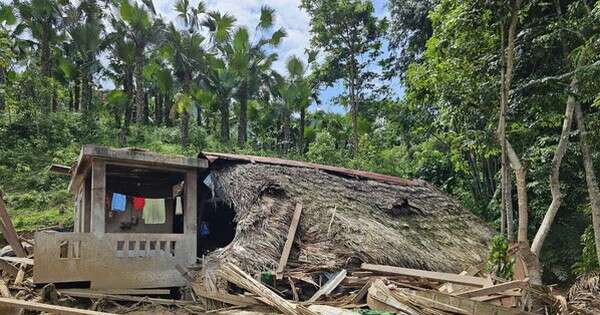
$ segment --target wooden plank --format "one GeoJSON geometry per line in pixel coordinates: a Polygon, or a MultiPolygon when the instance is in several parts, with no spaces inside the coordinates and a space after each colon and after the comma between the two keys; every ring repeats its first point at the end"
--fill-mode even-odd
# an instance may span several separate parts
{"type": "Polygon", "coordinates": [[[441,303],[461,309],[472,315],[486,314],[507,315],[531,315],[533,314],[517,309],[509,308],[498,306],[483,302],[475,301],[467,298],[450,295],[431,290],[426,291],[412,291],[406,294],[410,294],[441,303]]]}
{"type": "Polygon", "coordinates": [[[18,270],[16,267],[9,263],[5,261],[0,259],[0,268],[4,273],[9,275],[14,278],[15,277],[17,276],[18,270]]]}
{"type": "Polygon", "coordinates": [[[346,276],[347,272],[345,269],[337,273],[324,285],[307,301],[310,302],[314,302],[318,300],[321,296],[330,294],[342,281],[346,276]]]}
{"type": "Polygon", "coordinates": [[[54,174],[61,175],[69,176],[70,174],[71,168],[68,166],[57,164],[51,164],[49,171],[54,174]]]}
{"type": "Polygon", "coordinates": [[[34,264],[34,260],[30,258],[20,257],[16,257],[2,256],[4,257],[0,257],[0,260],[13,263],[29,265],[33,266],[34,264]]]}
{"type": "Polygon", "coordinates": [[[371,280],[370,278],[365,285],[358,291],[352,301],[353,304],[359,304],[362,300],[367,294],[369,289],[373,282],[372,278],[371,280]]]}
{"type": "Polygon", "coordinates": [[[170,289],[71,289],[77,291],[71,291],[74,292],[89,293],[93,294],[116,295],[140,295],[144,296],[151,295],[170,295],[170,289]]]}
{"type": "Polygon", "coordinates": [[[517,280],[500,284],[493,286],[467,291],[459,293],[455,295],[463,297],[469,297],[467,298],[473,297],[489,295],[502,292],[508,290],[520,288],[524,288],[528,286],[528,277],[523,280],[517,280]]]}
{"type": "Polygon", "coordinates": [[[374,271],[390,274],[408,276],[433,280],[445,282],[449,282],[473,286],[483,287],[489,284],[488,280],[484,278],[471,276],[454,274],[421,270],[390,266],[382,265],[378,265],[363,263],[360,267],[365,270],[374,271]]]}
{"type": "Polygon", "coordinates": [[[165,299],[144,297],[125,295],[108,294],[98,293],[91,292],[91,290],[79,289],[64,289],[59,291],[60,294],[73,297],[87,298],[94,299],[105,299],[121,301],[128,301],[135,302],[146,301],[150,303],[156,304],[167,305],[182,305],[191,308],[199,309],[199,307],[192,301],[165,299]]]}
{"type": "Polygon", "coordinates": [[[24,309],[50,313],[54,314],[69,315],[117,315],[113,313],[109,313],[93,311],[61,306],[21,300],[9,298],[0,298],[0,305],[24,309]]]}
{"type": "Polygon", "coordinates": [[[9,215],[3,198],[3,194],[0,189],[0,218],[1,222],[0,231],[3,235],[6,240],[12,248],[14,253],[19,257],[27,257],[27,253],[20,242],[9,215]]]}
{"type": "Polygon", "coordinates": [[[230,294],[226,292],[219,291],[215,292],[211,292],[204,290],[197,284],[192,284],[193,291],[198,296],[222,302],[232,305],[237,306],[241,306],[243,307],[253,305],[259,305],[261,304],[256,298],[246,296],[230,294]]]}
{"type": "Polygon", "coordinates": [[[297,228],[301,214],[302,210],[302,203],[296,203],[295,209],[289,228],[287,238],[279,262],[278,266],[276,270],[276,279],[281,280],[283,277],[283,271],[287,263],[289,256],[291,248],[293,244],[297,228]]]}
{"type": "Polygon", "coordinates": [[[236,266],[230,263],[224,263],[219,270],[218,274],[222,278],[265,299],[268,303],[270,305],[287,315],[317,315],[302,305],[296,305],[284,299],[263,284],[259,282],[236,266]]]}

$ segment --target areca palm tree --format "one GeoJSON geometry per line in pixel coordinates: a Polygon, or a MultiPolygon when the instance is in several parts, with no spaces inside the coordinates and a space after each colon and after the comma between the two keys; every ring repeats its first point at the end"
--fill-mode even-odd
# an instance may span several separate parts
{"type": "Polygon", "coordinates": [[[125,29],[127,35],[134,44],[135,48],[134,55],[134,63],[136,118],[136,123],[142,123],[145,119],[144,114],[145,96],[145,92],[143,71],[145,63],[145,57],[146,49],[151,43],[159,41],[162,37],[164,25],[160,19],[154,18],[154,8],[151,1],[143,1],[145,5],[140,5],[136,2],[131,4],[128,0],[121,0],[119,10],[122,19],[127,27],[125,29]]]}
{"type": "MultiPolygon", "coordinates": [[[[200,23],[200,15],[204,13],[204,7],[202,2],[195,8],[190,7],[188,0],[180,0],[175,4],[175,8],[184,24],[186,30],[181,32],[171,23],[168,28],[167,39],[168,54],[174,69],[174,73],[181,83],[181,91],[178,104],[179,110],[182,114],[181,125],[181,142],[184,147],[188,145],[189,141],[189,125],[190,113],[194,110],[192,102],[192,93],[194,76],[203,67],[204,59],[206,53],[203,47],[205,38],[199,33],[200,23]]],[[[198,114],[200,117],[200,111],[198,108],[198,114]]]]}
{"type": "Polygon", "coordinates": [[[78,6],[72,8],[73,22],[67,29],[67,33],[70,38],[69,42],[74,49],[78,60],[78,70],[81,86],[81,108],[85,111],[89,111],[92,106],[92,82],[93,74],[99,71],[101,66],[96,56],[105,48],[107,42],[100,37],[103,29],[101,9],[97,5],[95,0],[86,0],[80,2],[78,6]]]}
{"type": "Polygon", "coordinates": [[[51,54],[52,46],[58,41],[59,37],[58,27],[60,23],[62,15],[61,10],[61,6],[57,0],[36,0],[24,1],[14,0],[13,4],[17,9],[20,19],[20,23],[16,28],[17,35],[27,28],[31,33],[34,43],[38,48],[39,52],[40,68],[43,75],[48,77],[52,74],[51,63],[51,54]]]}
{"type": "Polygon", "coordinates": [[[256,97],[263,83],[267,77],[271,76],[271,68],[272,64],[277,58],[277,54],[268,54],[266,51],[267,46],[276,47],[281,43],[282,38],[286,36],[284,29],[279,29],[270,36],[262,36],[264,32],[269,30],[273,27],[274,21],[274,10],[264,5],[261,9],[260,19],[255,31],[262,33],[257,41],[251,41],[248,30],[244,27],[239,27],[235,32],[231,41],[227,43],[217,43],[219,47],[236,77],[237,85],[236,97],[239,103],[238,122],[238,146],[244,146],[247,138],[247,120],[248,100],[256,97]]]}

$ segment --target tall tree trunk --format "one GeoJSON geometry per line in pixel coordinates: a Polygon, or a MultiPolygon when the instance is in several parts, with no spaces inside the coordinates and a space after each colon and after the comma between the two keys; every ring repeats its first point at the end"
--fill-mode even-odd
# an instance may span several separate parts
{"type": "Polygon", "coordinates": [[[567,100],[564,119],[559,142],[554,154],[551,167],[550,184],[552,199],[551,203],[546,212],[542,222],[532,242],[531,251],[539,257],[542,246],[550,230],[552,224],[560,206],[562,197],[560,189],[559,172],[560,174],[560,166],[567,149],[573,117],[573,113],[576,101],[573,93],[576,93],[577,89],[577,80],[574,75],[570,85],[570,92],[567,100]]]}
{"type": "Polygon", "coordinates": [[[588,133],[585,125],[584,116],[580,104],[575,104],[575,115],[579,131],[580,143],[586,176],[586,180],[590,202],[591,203],[592,221],[596,251],[598,262],[600,262],[600,191],[596,177],[590,147],[588,141],[588,133]]]}
{"type": "Polygon", "coordinates": [[[222,141],[228,143],[230,139],[230,135],[229,116],[230,116],[229,111],[229,100],[223,100],[222,99],[220,108],[221,116],[221,123],[220,136],[222,141]]]}
{"type": "Polygon", "coordinates": [[[51,26],[45,26],[42,35],[40,46],[41,44],[40,51],[41,55],[40,56],[40,63],[42,75],[46,77],[51,77],[50,54],[50,34],[49,34],[51,26]]]}
{"type": "MultiPolygon", "coordinates": [[[[506,51],[509,47],[505,47],[505,27],[502,25],[501,38],[501,72],[500,111],[497,132],[498,139],[501,146],[501,216],[501,234],[506,235],[509,242],[514,242],[514,223],[512,205],[512,186],[506,144],[506,118],[508,106],[508,97],[509,83],[506,76],[508,70],[507,61],[508,57],[506,51]]],[[[512,72],[512,60],[510,71],[512,72]]],[[[511,60],[513,55],[511,50],[511,60]]],[[[511,39],[514,43],[514,38],[511,39]]]]}
{"type": "Polygon", "coordinates": [[[144,93],[144,113],[143,122],[146,126],[148,124],[149,120],[149,93],[144,93]]]}
{"type": "Polygon", "coordinates": [[[289,150],[290,146],[291,138],[290,117],[290,114],[286,109],[285,112],[282,118],[283,136],[282,150],[284,154],[287,154],[289,150]]]}
{"type": "Polygon", "coordinates": [[[239,100],[240,104],[238,119],[238,144],[240,147],[244,147],[246,142],[247,136],[247,112],[248,92],[247,88],[248,88],[246,81],[240,88],[239,95],[239,100]]]}
{"type": "Polygon", "coordinates": [[[91,75],[88,70],[89,69],[82,69],[81,76],[81,97],[82,107],[84,111],[85,112],[89,112],[91,109],[92,88],[91,85],[91,75]]]}
{"type": "Polygon", "coordinates": [[[135,93],[136,115],[136,123],[140,124],[144,122],[144,97],[145,99],[144,84],[143,72],[144,64],[144,46],[136,47],[135,54],[135,67],[134,71],[135,79],[135,93]]]}
{"type": "Polygon", "coordinates": [[[73,90],[72,90],[69,85],[68,90],[68,95],[69,99],[68,106],[69,111],[72,112],[74,111],[74,95],[73,90]]]}
{"type": "MultiPolygon", "coordinates": [[[[551,203],[546,212],[542,222],[535,236],[531,246],[531,251],[539,257],[543,244],[549,232],[555,217],[561,204],[562,198],[560,187],[560,181],[559,177],[560,171],[560,166],[563,158],[566,153],[569,141],[569,136],[573,119],[573,114],[575,106],[577,102],[575,96],[578,90],[578,79],[576,73],[571,77],[565,110],[565,114],[559,142],[554,154],[552,162],[550,180],[550,187],[552,199],[551,203]]],[[[562,48],[564,57],[568,59],[568,50],[565,41],[561,39],[562,48]]],[[[558,17],[561,17],[562,11],[559,0],[554,2],[558,17]]],[[[580,66],[584,61],[582,53],[577,61],[576,68],[580,66]]]]}
{"type": "MultiPolygon", "coordinates": [[[[189,144],[189,121],[190,117],[187,108],[182,111],[181,126],[181,141],[182,147],[186,148],[189,144]]],[[[185,74],[182,86],[183,92],[184,94],[189,95],[191,88],[191,74],[185,74]]]]}
{"type": "Polygon", "coordinates": [[[358,129],[358,117],[359,105],[356,98],[355,83],[355,79],[353,75],[350,80],[349,89],[351,108],[352,132],[352,145],[353,155],[356,156],[358,149],[359,142],[358,129]]]}
{"type": "Polygon", "coordinates": [[[300,119],[299,126],[300,124],[299,139],[299,151],[300,155],[303,155],[305,150],[305,146],[304,141],[305,141],[304,137],[305,125],[305,121],[306,109],[301,107],[300,112],[300,119]]]}
{"type": "Polygon", "coordinates": [[[74,95],[74,105],[73,103],[74,110],[80,111],[81,112],[83,110],[81,106],[80,95],[81,97],[81,88],[80,90],[81,85],[81,81],[80,75],[77,75],[74,81],[73,93],[74,95]]]}
{"type": "Polygon", "coordinates": [[[160,126],[162,122],[162,95],[160,92],[156,92],[155,95],[155,106],[154,110],[155,118],[155,124],[158,126],[160,126]]]}

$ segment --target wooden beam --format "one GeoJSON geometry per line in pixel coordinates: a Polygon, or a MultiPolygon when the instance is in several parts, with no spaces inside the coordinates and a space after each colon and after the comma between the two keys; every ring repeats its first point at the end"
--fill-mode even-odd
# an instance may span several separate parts
{"type": "Polygon", "coordinates": [[[7,262],[22,264],[29,265],[34,265],[34,260],[30,258],[22,257],[18,257],[2,256],[1,258],[0,256],[0,260],[7,262]]]}
{"type": "Polygon", "coordinates": [[[51,164],[49,171],[54,174],[68,176],[70,175],[71,168],[68,166],[57,164],[51,164]]]}
{"type": "Polygon", "coordinates": [[[291,248],[293,244],[297,228],[301,214],[302,210],[302,203],[296,203],[295,209],[289,228],[287,238],[279,262],[278,266],[276,270],[276,279],[281,280],[283,277],[283,271],[287,263],[289,256],[291,248]]]}
{"type": "Polygon", "coordinates": [[[337,273],[324,285],[307,301],[310,302],[314,302],[318,300],[321,296],[329,294],[339,285],[346,276],[347,272],[345,269],[337,273]]]}
{"type": "Polygon", "coordinates": [[[126,295],[106,294],[100,293],[95,293],[89,290],[81,289],[66,289],[62,290],[59,290],[59,293],[63,295],[75,297],[95,299],[105,299],[121,301],[128,301],[135,302],[146,301],[150,303],[156,304],[167,305],[180,305],[196,309],[200,309],[198,305],[195,305],[195,302],[191,301],[178,300],[166,299],[143,297],[126,295]]]}
{"type": "Polygon", "coordinates": [[[527,277],[523,280],[517,280],[496,285],[479,289],[471,290],[456,294],[456,296],[466,297],[468,298],[472,297],[483,296],[502,292],[508,290],[527,287],[529,283],[527,277]]]}
{"type": "MultiPolygon", "coordinates": [[[[534,314],[514,308],[509,308],[495,305],[488,303],[476,301],[467,298],[450,295],[431,290],[425,291],[410,291],[407,295],[411,294],[417,296],[433,301],[464,310],[467,314],[474,315],[485,314],[508,315],[532,315],[534,314]]],[[[428,300],[421,299],[421,301],[426,301],[428,300]]]]}
{"type": "Polygon", "coordinates": [[[360,267],[365,270],[373,271],[390,274],[422,278],[439,281],[456,283],[466,285],[481,287],[487,286],[489,284],[488,280],[484,278],[462,275],[448,273],[436,272],[414,269],[382,265],[367,264],[363,263],[360,267]]]}
{"type": "Polygon", "coordinates": [[[113,313],[109,313],[86,310],[68,307],[60,306],[29,301],[20,300],[11,298],[0,298],[0,305],[11,307],[24,309],[50,313],[54,314],[69,315],[117,315],[113,313]]]}
{"type": "Polygon", "coordinates": [[[27,253],[20,242],[9,215],[5,204],[3,198],[3,194],[0,189],[0,218],[1,222],[0,227],[0,231],[3,235],[6,240],[12,248],[15,254],[19,257],[27,257],[27,253]]]}
{"type": "Polygon", "coordinates": [[[281,312],[286,315],[318,315],[305,307],[301,305],[296,305],[284,299],[263,284],[259,282],[236,266],[230,263],[223,263],[220,268],[218,274],[220,277],[242,288],[263,298],[272,306],[281,312]]]}
{"type": "Polygon", "coordinates": [[[0,268],[4,273],[9,275],[14,278],[15,277],[16,277],[19,270],[16,267],[9,263],[4,260],[0,260],[0,268]]]}
{"type": "Polygon", "coordinates": [[[245,307],[251,305],[260,305],[261,303],[256,299],[252,297],[240,295],[230,294],[226,292],[218,291],[214,292],[210,292],[202,289],[198,284],[192,284],[193,291],[198,296],[222,302],[232,305],[245,307]]]}

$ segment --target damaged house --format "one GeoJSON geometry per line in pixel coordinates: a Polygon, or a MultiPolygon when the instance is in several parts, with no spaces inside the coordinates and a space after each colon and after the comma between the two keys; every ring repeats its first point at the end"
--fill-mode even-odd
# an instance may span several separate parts
{"type": "Polygon", "coordinates": [[[165,288],[185,285],[185,280],[175,266],[203,265],[202,272],[197,275],[200,281],[218,266],[226,262],[232,262],[249,272],[276,271],[296,208],[302,209],[285,271],[290,273],[315,269],[336,269],[365,262],[448,272],[459,272],[467,266],[484,262],[491,231],[484,223],[439,190],[423,180],[409,180],[372,173],[302,162],[260,157],[211,153],[204,153],[195,158],[162,155],[135,149],[115,149],[89,145],[83,147],[77,163],[70,171],[71,180],[69,188],[75,197],[75,232],[38,232],[35,237],[34,283],[77,283],[94,288],[165,288]]]}

